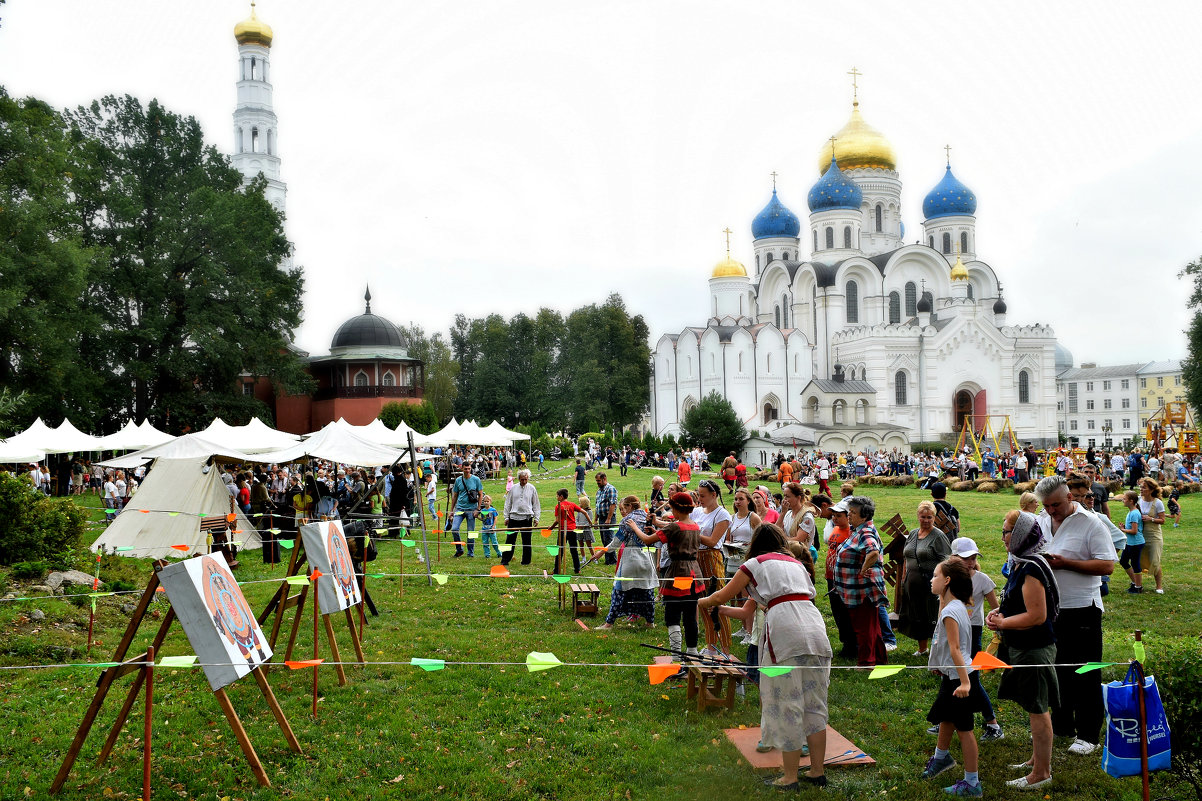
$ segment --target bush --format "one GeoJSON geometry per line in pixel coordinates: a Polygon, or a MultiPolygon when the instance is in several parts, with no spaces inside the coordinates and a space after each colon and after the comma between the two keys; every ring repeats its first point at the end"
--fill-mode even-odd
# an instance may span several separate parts
{"type": "Polygon", "coordinates": [[[86,516],[83,510],[68,498],[49,498],[36,491],[24,480],[8,474],[0,474],[0,520],[4,520],[4,528],[0,532],[0,564],[13,564],[20,561],[36,561],[53,557],[64,552],[72,551],[80,547],[85,531],[86,516]]]}
{"type": "Polygon", "coordinates": [[[40,580],[48,569],[43,561],[23,561],[12,564],[11,576],[17,579],[27,579],[40,580]]]}
{"type": "Polygon", "coordinates": [[[1202,695],[1197,691],[1202,685],[1202,644],[1195,638],[1181,638],[1158,643],[1148,649],[1150,658],[1145,668],[1148,674],[1155,676],[1170,725],[1172,741],[1172,776],[1169,782],[1191,785],[1198,797],[1202,799],[1202,695]]]}
{"type": "Polygon", "coordinates": [[[377,417],[389,428],[395,429],[402,421],[421,434],[432,434],[440,428],[437,414],[432,404],[428,400],[417,404],[404,403],[394,401],[384,404],[377,417]]]}

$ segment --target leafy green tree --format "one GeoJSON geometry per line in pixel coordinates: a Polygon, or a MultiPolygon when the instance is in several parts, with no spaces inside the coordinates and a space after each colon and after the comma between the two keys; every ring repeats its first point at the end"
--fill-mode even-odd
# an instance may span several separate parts
{"type": "Polygon", "coordinates": [[[746,430],[730,402],[716,392],[711,392],[685,414],[682,424],[681,442],[689,446],[703,446],[713,458],[723,456],[732,451],[739,454],[748,439],[746,430]]]}
{"type": "Polygon", "coordinates": [[[73,203],[71,150],[61,114],[37,99],[14,100],[0,86],[0,386],[28,397],[24,407],[52,420],[68,416],[85,427],[95,422],[97,391],[105,378],[95,365],[79,357],[80,333],[95,327],[99,318],[83,298],[92,251],[82,246],[73,203]]]}
{"type": "Polygon", "coordinates": [[[151,417],[174,431],[206,424],[216,415],[238,421],[267,412],[259,401],[236,390],[239,374],[267,377],[284,392],[308,392],[313,384],[289,346],[301,316],[302,270],[280,268],[291,249],[284,235],[282,215],[264,197],[265,182],[261,177],[243,189],[241,175],[216,148],[206,144],[196,119],[176,115],[152,100],[145,108],[135,97],[109,97],[67,114],[77,164],[73,186],[83,245],[100,253],[88,275],[85,302],[100,316],[100,326],[82,333],[79,355],[89,367],[105,377],[105,396],[99,400],[111,421],[123,416],[151,417]]]}
{"type": "Polygon", "coordinates": [[[425,363],[425,379],[424,398],[434,411],[434,427],[429,431],[425,431],[415,423],[407,421],[409,425],[424,433],[432,433],[450,420],[458,390],[456,379],[461,368],[442,334],[438,332],[428,337],[421,325],[400,326],[411,356],[425,363]]]}
{"type": "Polygon", "coordinates": [[[1187,339],[1187,355],[1182,363],[1183,379],[1186,400],[1190,408],[1196,412],[1202,409],[1202,257],[1192,262],[1181,270],[1179,277],[1192,279],[1194,285],[1187,301],[1187,307],[1194,312],[1186,331],[1187,339]]]}
{"type": "Polygon", "coordinates": [[[431,434],[440,427],[437,415],[431,403],[426,399],[420,403],[414,404],[393,401],[384,405],[377,416],[387,427],[395,429],[402,422],[422,434],[431,434]]]}
{"type": "Polygon", "coordinates": [[[593,422],[607,421],[621,427],[635,422],[646,408],[649,400],[650,352],[648,341],[649,328],[641,315],[630,317],[620,295],[613,294],[601,306],[591,305],[573,311],[565,320],[565,334],[561,348],[561,377],[564,383],[567,424],[574,430],[585,430],[593,422]]]}

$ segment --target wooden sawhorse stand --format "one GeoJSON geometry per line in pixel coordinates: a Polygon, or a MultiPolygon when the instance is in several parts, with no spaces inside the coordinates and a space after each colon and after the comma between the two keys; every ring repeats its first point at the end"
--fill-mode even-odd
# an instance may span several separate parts
{"type": "MultiPolygon", "coordinates": [[[[98,757],[97,765],[102,765],[110,755],[145,682],[148,654],[158,654],[175,618],[174,609],[168,609],[154,637],[151,649],[127,660],[126,655],[160,585],[157,571],[167,565],[164,560],[155,563],[155,574],[151,577],[111,661],[119,664],[104,670],[97,683],[98,688],[70,746],[50,789],[51,794],[57,794],[62,788],[98,715],[108,693],[117,679],[129,673],[137,674],[98,757]]],[[[272,785],[225,690],[221,688],[213,692],[258,782],[266,788],[272,785]]],[[[253,669],[252,673],[291,750],[301,754],[301,747],[261,669],[253,669]]]]}
{"type": "MultiPolygon", "coordinates": [[[[291,586],[285,578],[257,620],[263,627],[268,617],[274,613],[269,642],[274,653],[286,613],[291,609],[295,611],[283,662],[292,661],[292,655],[299,630],[305,603],[310,589],[308,582],[295,594],[291,594],[291,586]]],[[[347,681],[333,627],[330,618],[332,613],[321,614],[340,687],[345,686],[347,681]]],[[[298,531],[286,575],[295,577],[307,562],[302,539],[298,531]]],[[[350,608],[344,610],[348,629],[358,662],[364,663],[365,659],[360,638],[350,608]]]]}
{"type": "Polygon", "coordinates": [[[746,675],[744,671],[735,665],[711,664],[688,664],[687,700],[696,696],[698,712],[704,712],[707,708],[716,707],[733,710],[735,702],[737,685],[746,675]]]}

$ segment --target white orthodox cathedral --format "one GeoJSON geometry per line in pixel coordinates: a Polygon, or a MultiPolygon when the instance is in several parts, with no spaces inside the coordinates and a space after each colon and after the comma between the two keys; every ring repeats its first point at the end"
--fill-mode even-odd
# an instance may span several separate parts
{"type": "Polygon", "coordinates": [[[653,348],[650,426],[657,434],[678,433],[683,414],[712,391],[728,399],[753,436],[743,458],[758,465],[774,452],[794,448],[866,451],[932,441],[959,431],[966,415],[1007,415],[1019,439],[1039,446],[1056,443],[1056,375],[1070,356],[1058,346],[1050,326],[1009,324],[998,275],[978,254],[975,195],[955,177],[950,166],[923,202],[923,231],[919,243],[905,245],[901,208],[901,182],[893,149],[883,135],[866,124],[855,101],[848,123],[821,149],[817,181],[808,193],[809,231],[774,193],[753,222],[753,270],[728,255],[711,272],[709,321],[660,338],[653,348]]]}

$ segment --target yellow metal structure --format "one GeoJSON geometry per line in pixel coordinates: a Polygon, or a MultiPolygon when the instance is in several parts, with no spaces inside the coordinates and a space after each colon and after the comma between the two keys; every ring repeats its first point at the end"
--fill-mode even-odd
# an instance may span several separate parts
{"type": "Polygon", "coordinates": [[[1014,453],[1019,450],[1018,439],[1014,432],[1008,415],[966,415],[956,446],[957,454],[970,443],[978,465],[982,462],[981,444],[992,445],[993,452],[999,456],[1005,453],[1014,453]],[[1000,421],[1000,425],[995,432],[994,420],[1000,421]],[[978,420],[982,421],[978,427],[978,420]],[[1003,450],[1002,444],[1007,447],[1003,450]]]}
{"type": "Polygon", "coordinates": [[[1159,456],[1165,447],[1176,448],[1181,454],[1196,455],[1200,453],[1198,433],[1186,402],[1168,402],[1150,417],[1147,424],[1146,436],[1151,454],[1159,456]]]}

